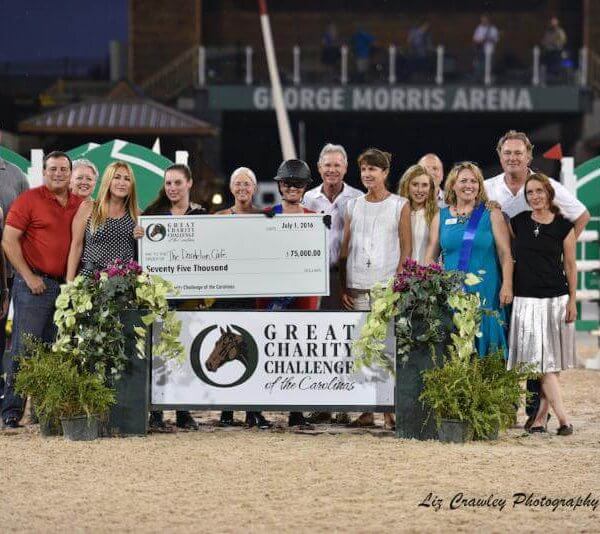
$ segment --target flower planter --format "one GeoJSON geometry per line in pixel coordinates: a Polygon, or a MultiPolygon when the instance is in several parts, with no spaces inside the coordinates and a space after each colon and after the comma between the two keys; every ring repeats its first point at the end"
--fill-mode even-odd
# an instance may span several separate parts
{"type": "Polygon", "coordinates": [[[473,437],[473,430],[469,423],[459,420],[445,419],[441,419],[441,423],[438,431],[439,441],[447,443],[464,443],[471,440],[473,437]]]}
{"type": "Polygon", "coordinates": [[[108,421],[108,435],[147,435],[147,426],[149,407],[149,393],[152,334],[151,327],[146,327],[141,318],[147,312],[136,310],[124,310],[121,314],[121,318],[125,336],[125,352],[129,358],[126,370],[114,385],[116,393],[116,404],[111,408],[108,421]],[[145,358],[139,358],[136,352],[136,339],[134,329],[137,325],[147,328],[145,358]]]}
{"type": "Polygon", "coordinates": [[[60,420],[48,419],[42,419],[39,424],[40,434],[45,437],[49,437],[58,436],[62,434],[62,428],[60,420]]]}
{"type": "Polygon", "coordinates": [[[81,415],[70,418],[61,418],[63,433],[65,439],[76,441],[89,441],[97,439],[99,434],[98,429],[98,420],[96,416],[81,415]]]}
{"type": "MultiPolygon", "coordinates": [[[[396,356],[396,365],[395,407],[396,413],[396,437],[401,438],[424,440],[437,439],[438,435],[433,412],[426,407],[423,402],[419,400],[423,387],[422,372],[433,367],[435,363],[429,345],[419,342],[412,351],[408,353],[405,361],[396,356]]],[[[429,326],[422,321],[412,318],[413,332],[415,337],[429,326]]],[[[449,341],[445,340],[433,346],[437,362],[441,361],[441,356],[449,341]]],[[[447,321],[451,321],[449,316],[447,321]]]]}
{"type": "Polygon", "coordinates": [[[479,440],[490,441],[492,441],[497,440],[499,436],[499,424],[496,424],[494,427],[488,434],[478,438],[475,438],[479,440]]]}

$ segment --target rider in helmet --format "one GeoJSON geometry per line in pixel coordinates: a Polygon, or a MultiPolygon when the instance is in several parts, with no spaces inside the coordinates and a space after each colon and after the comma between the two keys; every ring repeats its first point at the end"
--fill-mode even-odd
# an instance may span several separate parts
{"type": "Polygon", "coordinates": [[[281,204],[276,205],[271,208],[274,213],[279,214],[315,213],[301,204],[304,194],[308,188],[312,181],[310,169],[306,162],[298,159],[290,159],[283,162],[280,166],[274,179],[278,184],[280,194],[282,198],[281,204]]]}
{"type": "MultiPolygon", "coordinates": [[[[281,164],[274,179],[278,182],[279,190],[282,199],[281,203],[267,209],[267,213],[276,214],[305,214],[316,213],[302,205],[302,199],[312,180],[310,169],[306,162],[298,159],[288,159],[281,164]]],[[[258,299],[258,308],[275,311],[287,309],[302,310],[317,310],[319,306],[319,297],[309,296],[307,297],[282,297],[267,299],[258,299]]],[[[310,427],[302,412],[289,412],[288,426],[297,426],[310,427]]]]}

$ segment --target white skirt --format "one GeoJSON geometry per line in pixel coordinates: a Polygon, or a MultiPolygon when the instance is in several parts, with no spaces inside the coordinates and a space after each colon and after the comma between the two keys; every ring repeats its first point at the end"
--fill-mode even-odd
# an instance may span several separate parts
{"type": "Polygon", "coordinates": [[[575,323],[565,323],[568,294],[559,297],[545,298],[515,297],[512,306],[512,313],[509,337],[509,350],[508,369],[514,368],[518,362],[534,364],[540,373],[556,372],[575,367],[575,323]]]}

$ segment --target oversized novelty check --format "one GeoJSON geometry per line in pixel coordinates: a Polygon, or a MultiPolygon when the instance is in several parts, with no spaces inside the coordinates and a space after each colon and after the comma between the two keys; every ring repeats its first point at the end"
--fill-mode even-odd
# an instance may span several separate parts
{"type": "Polygon", "coordinates": [[[329,294],[328,230],[321,215],[279,215],[269,218],[262,214],[241,216],[143,216],[139,219],[145,235],[138,241],[140,263],[146,272],[159,275],[172,283],[179,292],[178,298],[219,297],[259,297],[325,295],[329,294]]]}

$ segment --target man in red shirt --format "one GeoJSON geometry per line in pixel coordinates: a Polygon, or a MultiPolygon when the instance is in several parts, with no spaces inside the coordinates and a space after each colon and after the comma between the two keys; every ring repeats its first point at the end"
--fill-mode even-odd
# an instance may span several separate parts
{"type": "Polygon", "coordinates": [[[19,368],[14,358],[23,352],[23,334],[30,334],[46,342],[52,342],[57,333],[53,320],[56,298],[60,292],[60,284],[64,282],[71,239],[71,223],[82,199],[68,192],[72,166],[70,158],[64,152],[50,152],[44,159],[43,172],[44,184],[21,194],[13,203],[7,216],[2,245],[6,255],[16,271],[13,287],[13,302],[14,310],[11,353],[7,363],[7,374],[2,411],[2,418],[6,427],[17,428],[23,413],[24,400],[14,393],[14,379],[19,368]]]}

